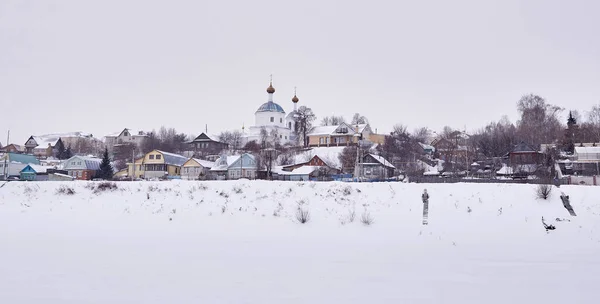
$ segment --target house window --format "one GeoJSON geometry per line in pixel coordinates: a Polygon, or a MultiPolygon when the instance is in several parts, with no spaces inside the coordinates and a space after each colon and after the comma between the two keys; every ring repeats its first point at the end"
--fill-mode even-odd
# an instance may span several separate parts
{"type": "Polygon", "coordinates": [[[154,159],[154,155],[150,155],[149,158],[150,159],[154,159]]]}
{"type": "Polygon", "coordinates": [[[270,117],[270,122],[274,122],[274,117],[270,117]]]}
{"type": "Polygon", "coordinates": [[[280,123],[282,123],[282,118],[280,118],[280,123]]]}
{"type": "Polygon", "coordinates": [[[156,155],[156,159],[159,160],[161,159],[161,155],[156,155]]]}
{"type": "Polygon", "coordinates": [[[290,122],[288,122],[288,128],[291,129],[292,127],[292,123],[290,122]]]}
{"type": "Polygon", "coordinates": [[[282,139],[282,135],[280,135],[280,139],[282,139]]]}
{"type": "Polygon", "coordinates": [[[288,138],[286,135],[285,137],[286,141],[288,138]]]}
{"type": "Polygon", "coordinates": [[[142,165],[140,165],[139,168],[140,172],[142,169],[142,165]]]}

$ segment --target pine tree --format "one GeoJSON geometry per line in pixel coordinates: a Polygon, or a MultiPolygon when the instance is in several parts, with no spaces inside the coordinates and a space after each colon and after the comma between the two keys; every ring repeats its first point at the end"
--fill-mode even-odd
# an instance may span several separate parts
{"type": "Polygon", "coordinates": [[[98,176],[99,178],[103,179],[108,180],[112,179],[113,175],[113,171],[110,160],[109,155],[107,148],[105,148],[105,149],[99,171],[98,176]]]}
{"type": "Polygon", "coordinates": [[[68,159],[65,156],[65,148],[63,142],[62,144],[62,140],[59,140],[56,144],[55,149],[56,147],[57,152],[56,153],[56,157],[60,160],[68,159]]]}
{"type": "Polygon", "coordinates": [[[72,152],[70,144],[64,152],[64,158],[62,159],[68,159],[72,157],[72,152]]]}

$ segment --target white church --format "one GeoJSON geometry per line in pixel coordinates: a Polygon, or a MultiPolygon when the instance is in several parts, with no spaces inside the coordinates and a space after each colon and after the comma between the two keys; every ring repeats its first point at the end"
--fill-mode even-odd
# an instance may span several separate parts
{"type": "Polygon", "coordinates": [[[286,116],[286,113],[281,106],[273,101],[273,95],[275,91],[271,81],[269,86],[267,89],[268,97],[268,101],[260,106],[255,113],[255,125],[248,128],[243,128],[243,134],[242,145],[254,140],[260,144],[260,133],[262,128],[265,128],[270,137],[275,129],[279,137],[279,143],[282,145],[289,143],[296,144],[296,139],[295,130],[296,126],[294,116],[297,110],[297,103],[299,102],[299,98],[294,94],[292,101],[295,109],[286,116]]]}

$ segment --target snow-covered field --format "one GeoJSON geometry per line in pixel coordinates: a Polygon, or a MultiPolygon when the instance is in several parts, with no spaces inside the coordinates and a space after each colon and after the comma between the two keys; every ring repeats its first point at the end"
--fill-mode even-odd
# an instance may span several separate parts
{"type": "Polygon", "coordinates": [[[534,186],[499,184],[437,184],[433,185],[390,183],[365,184],[275,182],[259,181],[174,182],[120,182],[117,190],[93,191],[97,183],[75,182],[10,182],[0,189],[0,303],[499,303],[600,303],[600,290],[597,286],[600,269],[600,187],[564,186],[555,190],[547,201],[535,199],[534,186]],[[429,226],[421,226],[422,206],[420,195],[425,186],[430,194],[429,226]],[[569,194],[578,217],[571,217],[560,202],[559,190],[569,194]],[[294,217],[299,207],[310,212],[310,220],[302,225],[294,217]],[[557,229],[546,233],[541,222],[542,216],[557,229]],[[360,219],[368,213],[373,221],[368,227],[360,219]]]}

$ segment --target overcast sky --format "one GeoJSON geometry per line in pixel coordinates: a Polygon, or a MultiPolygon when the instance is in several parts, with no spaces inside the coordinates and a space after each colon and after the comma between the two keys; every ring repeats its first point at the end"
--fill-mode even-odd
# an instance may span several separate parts
{"type": "Polygon", "coordinates": [[[374,130],[388,132],[396,122],[406,124],[411,129],[422,126],[439,129],[446,125],[473,130],[504,115],[515,121],[517,117],[515,104],[524,93],[535,93],[544,97],[551,103],[585,112],[600,100],[600,1],[567,0],[437,1],[263,1],[123,1],[49,1],[1,0],[0,8],[0,142],[6,144],[6,130],[11,129],[12,142],[23,144],[29,135],[73,131],[91,132],[98,137],[127,128],[150,130],[165,125],[186,133],[200,134],[208,123],[209,134],[253,125],[255,110],[267,99],[266,91],[270,74],[274,75],[275,99],[287,112],[291,111],[294,86],[298,87],[299,104],[311,107],[318,117],[334,114],[350,117],[356,111],[368,117],[374,130]]]}

